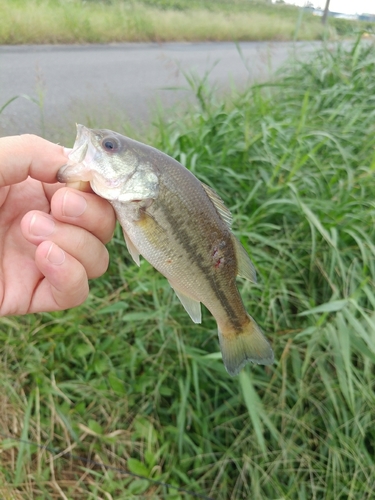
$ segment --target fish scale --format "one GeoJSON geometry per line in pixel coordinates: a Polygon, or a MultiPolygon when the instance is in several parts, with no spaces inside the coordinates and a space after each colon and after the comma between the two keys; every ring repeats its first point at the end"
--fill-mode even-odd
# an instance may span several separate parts
{"type": "MultiPolygon", "coordinates": [[[[149,214],[148,231],[143,223],[139,224],[129,223],[130,215],[127,211],[128,206],[115,203],[114,208],[127,233],[133,241],[137,241],[142,254],[145,259],[153,263],[154,267],[165,276],[183,292],[204,303],[204,298],[209,296],[207,290],[214,290],[210,302],[206,301],[206,306],[211,310],[217,307],[215,297],[225,310],[234,328],[240,329],[239,316],[246,314],[244,308],[233,279],[237,273],[236,261],[229,256],[234,253],[230,232],[219,217],[200,217],[200,210],[194,210],[192,203],[179,214],[183,200],[173,195],[167,198],[162,195],[165,189],[161,188],[159,197],[148,210],[149,214]],[[221,269],[215,269],[210,249],[213,245],[210,241],[210,236],[214,233],[221,236],[220,242],[226,241],[227,265],[221,269]],[[197,283],[206,282],[204,289],[199,293],[194,289],[197,283]],[[199,243],[204,237],[207,241],[206,248],[200,248],[199,243]],[[188,209],[192,215],[198,218],[188,218],[183,215],[188,209]],[[173,266],[164,263],[169,259],[173,260],[173,266]],[[176,243],[180,245],[176,256],[176,243]],[[234,306],[239,302],[236,312],[234,306]]],[[[216,210],[212,208],[212,203],[207,196],[204,204],[216,215],[216,210]]],[[[202,195],[206,196],[203,189],[202,195]]]]}
{"type": "Polygon", "coordinates": [[[67,164],[59,170],[58,177],[59,182],[89,181],[94,192],[110,202],[122,227],[126,243],[135,262],[140,265],[140,254],[166,277],[193,321],[197,323],[201,322],[200,303],[204,304],[217,321],[220,346],[225,367],[230,375],[236,375],[248,361],[260,364],[272,364],[274,351],[254,320],[246,311],[236,284],[236,275],[241,276],[252,281],[256,280],[254,267],[246,252],[231,230],[231,215],[221,199],[211,188],[203,184],[187,169],[171,157],[151,147],[109,130],[93,130],[77,124],[77,138],[67,164]]]}

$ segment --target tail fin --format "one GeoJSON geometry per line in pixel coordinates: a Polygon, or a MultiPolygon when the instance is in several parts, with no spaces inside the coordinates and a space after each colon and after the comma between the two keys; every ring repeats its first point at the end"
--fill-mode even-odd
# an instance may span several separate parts
{"type": "Polygon", "coordinates": [[[273,364],[274,359],[273,351],[268,341],[256,323],[250,315],[249,322],[242,332],[221,332],[219,328],[219,338],[223,361],[227,372],[232,376],[237,375],[247,362],[252,362],[265,365],[273,364]]]}

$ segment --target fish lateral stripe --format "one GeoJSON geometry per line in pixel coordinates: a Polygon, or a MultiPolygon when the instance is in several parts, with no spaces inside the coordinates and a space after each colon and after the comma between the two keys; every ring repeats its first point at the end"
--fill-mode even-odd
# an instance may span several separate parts
{"type": "Polygon", "coordinates": [[[160,207],[162,210],[165,218],[173,229],[174,235],[184,249],[191,263],[195,264],[200,270],[204,278],[208,282],[216,297],[225,311],[230,322],[235,331],[241,331],[243,326],[242,322],[237,316],[236,312],[228,300],[228,296],[221,286],[219,282],[212,273],[212,266],[208,265],[204,263],[205,259],[203,255],[191,244],[189,235],[180,222],[179,218],[174,216],[170,210],[161,203],[160,207]]]}

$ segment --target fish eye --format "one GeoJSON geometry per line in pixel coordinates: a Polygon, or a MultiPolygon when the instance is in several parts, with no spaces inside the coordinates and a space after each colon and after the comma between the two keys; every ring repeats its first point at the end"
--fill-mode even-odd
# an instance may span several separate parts
{"type": "Polygon", "coordinates": [[[114,152],[118,150],[119,146],[118,142],[115,138],[111,137],[110,137],[103,139],[102,144],[103,148],[107,151],[110,152],[114,152]]]}

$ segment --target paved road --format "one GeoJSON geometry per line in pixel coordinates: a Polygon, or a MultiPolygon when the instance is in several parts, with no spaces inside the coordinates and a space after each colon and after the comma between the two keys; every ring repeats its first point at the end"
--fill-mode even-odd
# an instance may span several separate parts
{"type": "Polygon", "coordinates": [[[0,107],[13,96],[24,94],[41,103],[41,107],[26,98],[17,99],[0,114],[0,135],[30,132],[41,134],[45,128],[45,136],[54,140],[66,141],[74,138],[76,122],[94,126],[105,127],[117,125],[118,129],[126,118],[133,126],[138,127],[149,122],[158,102],[171,111],[193,97],[190,90],[167,90],[171,87],[188,87],[183,72],[194,72],[202,77],[210,68],[209,81],[224,90],[234,83],[240,87],[247,83],[266,79],[293,53],[300,55],[314,50],[319,46],[319,42],[301,43],[268,43],[249,42],[240,44],[242,57],[234,43],[192,43],[83,45],[47,46],[0,46],[0,107]]]}

